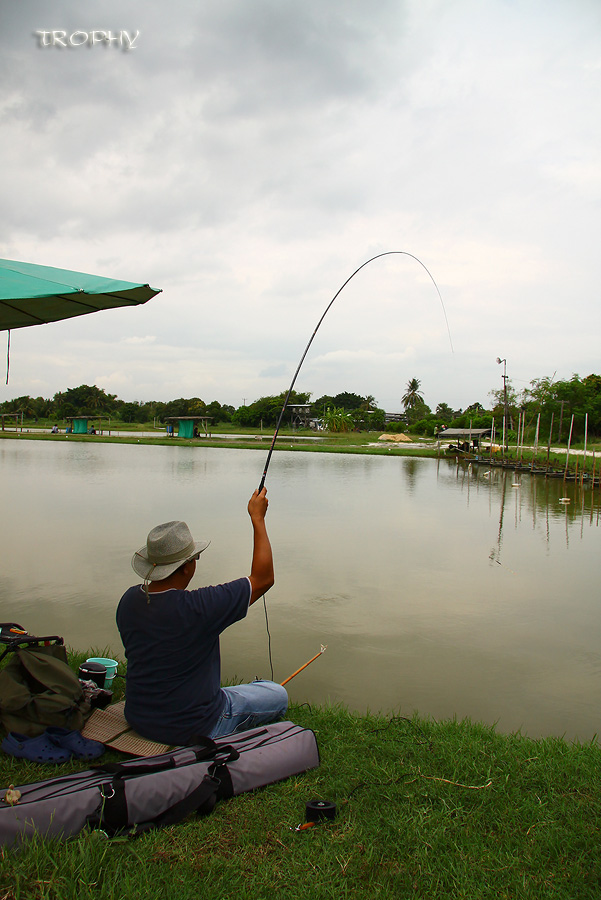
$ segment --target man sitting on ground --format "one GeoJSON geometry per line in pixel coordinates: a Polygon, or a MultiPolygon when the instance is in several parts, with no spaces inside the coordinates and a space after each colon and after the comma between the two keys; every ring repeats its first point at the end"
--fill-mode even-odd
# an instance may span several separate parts
{"type": "Polygon", "coordinates": [[[151,529],[145,546],[134,554],[131,565],[145,583],[128,589],[121,599],[117,611],[117,624],[128,660],[125,714],[127,720],[144,738],[172,745],[189,744],[202,735],[214,738],[274,721],[287,711],[288,699],[286,689],[271,681],[258,680],[253,683],[221,688],[219,636],[229,625],[244,618],[250,606],[274,584],[273,556],[265,524],[268,503],[264,487],[259,494],[256,490],[247,505],[253,528],[253,552],[250,576],[217,586],[188,590],[200,553],[208,547],[209,541],[194,541],[187,525],[176,520],[151,529]]]}

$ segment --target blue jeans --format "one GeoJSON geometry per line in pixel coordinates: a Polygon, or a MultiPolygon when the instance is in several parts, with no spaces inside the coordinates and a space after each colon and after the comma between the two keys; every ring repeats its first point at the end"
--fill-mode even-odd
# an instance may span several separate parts
{"type": "Polygon", "coordinates": [[[250,729],[262,724],[272,722],[286,713],[288,705],[288,695],[284,687],[272,681],[258,680],[250,684],[245,684],[222,688],[222,692],[225,696],[225,703],[223,711],[219,719],[209,735],[213,739],[218,737],[250,729]]]}

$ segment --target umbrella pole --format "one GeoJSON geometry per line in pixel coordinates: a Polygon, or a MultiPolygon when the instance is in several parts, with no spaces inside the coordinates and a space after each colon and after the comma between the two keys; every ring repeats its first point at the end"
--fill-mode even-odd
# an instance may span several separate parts
{"type": "Polygon", "coordinates": [[[321,655],[324,653],[327,648],[327,645],[321,645],[321,648],[319,652],[307,662],[293,673],[281,683],[281,687],[285,685],[290,681],[297,675],[307,667],[321,655]]]}

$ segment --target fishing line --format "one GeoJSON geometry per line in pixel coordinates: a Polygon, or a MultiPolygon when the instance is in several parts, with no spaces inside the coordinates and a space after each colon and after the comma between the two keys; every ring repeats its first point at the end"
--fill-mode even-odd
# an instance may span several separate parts
{"type": "Polygon", "coordinates": [[[309,349],[317,332],[330,308],[347,284],[366,266],[375,260],[390,255],[405,255],[413,259],[426,271],[436,290],[441,303],[449,337],[451,352],[454,352],[449,325],[441,293],[431,273],[422,261],[414,255],[406,251],[386,251],[375,256],[362,263],[349,277],[342,285],[329,303],[321,317],[303,353],[287,393],[277,421],[275,430],[258,490],[260,493],[263,488],[276,441],[286,408],[299,373],[309,349]]]}
{"type": "MultiPolygon", "coordinates": [[[[324,319],[331,307],[342,291],[355,276],[365,267],[372,262],[383,257],[391,255],[405,255],[416,261],[425,271],[434,285],[442,307],[452,352],[454,352],[449,324],[442,296],[437,284],[430,271],[418,257],[406,251],[386,251],[372,257],[360,265],[346,280],[335,294],[327,306],[317,324],[302,355],[288,390],[281,410],[279,414],[271,444],[268,453],[258,491],[259,494],[263,489],[271,459],[284,414],[297,378],[311,345],[324,319]]],[[[271,651],[271,639],[265,594],[263,599],[268,641],[269,659],[271,671],[273,681],[273,667],[271,651]]]]}
{"type": "Polygon", "coordinates": [[[263,594],[263,600],[265,619],[267,633],[268,639],[268,650],[269,662],[271,673],[271,680],[274,681],[274,673],[272,656],[271,641],[271,635],[269,625],[265,594],[263,594]]]}

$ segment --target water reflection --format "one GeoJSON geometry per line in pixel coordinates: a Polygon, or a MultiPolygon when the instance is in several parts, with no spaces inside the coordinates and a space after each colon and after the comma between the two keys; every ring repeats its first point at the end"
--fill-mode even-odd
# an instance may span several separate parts
{"type": "MultiPolygon", "coordinates": [[[[523,516],[531,516],[532,530],[541,531],[541,522],[547,542],[551,537],[550,520],[560,521],[565,524],[564,540],[569,544],[570,536],[577,530],[582,539],[585,527],[598,527],[601,508],[601,489],[572,482],[565,482],[560,478],[546,478],[504,469],[487,469],[485,465],[476,465],[457,461],[454,465],[454,478],[469,507],[470,496],[483,490],[489,494],[489,509],[491,513],[494,505],[498,506],[498,519],[499,525],[497,539],[498,549],[502,543],[504,523],[508,512],[512,515],[514,528],[521,524],[523,516]]],[[[437,467],[438,480],[447,484],[450,476],[448,460],[440,460],[437,467]]]]}
{"type": "MultiPolygon", "coordinates": [[[[437,717],[468,716],[531,733],[590,737],[598,731],[601,662],[598,599],[599,492],[564,483],[443,460],[277,452],[269,472],[269,525],[276,558],[276,585],[267,598],[276,679],[281,680],[328,643],[328,651],[289,685],[294,700],[343,702],[355,709],[419,711],[437,717]]],[[[154,523],[184,517],[197,535],[213,541],[199,568],[197,583],[221,581],[248,572],[251,534],[244,507],[261,474],[265,452],[191,447],[158,447],[53,443],[0,440],[3,479],[1,535],[0,616],[39,633],[61,633],[72,646],[121,649],[114,621],[115,606],[124,589],[135,581],[129,560],[154,523]]],[[[270,675],[264,614],[257,603],[246,621],[229,630],[223,644],[224,675],[243,679],[270,675]]]]}
{"type": "Polygon", "coordinates": [[[420,466],[418,460],[410,457],[406,457],[404,466],[402,468],[402,473],[406,480],[407,485],[410,491],[415,489],[418,475],[423,470],[420,466]]]}

